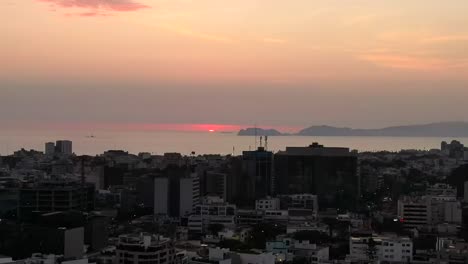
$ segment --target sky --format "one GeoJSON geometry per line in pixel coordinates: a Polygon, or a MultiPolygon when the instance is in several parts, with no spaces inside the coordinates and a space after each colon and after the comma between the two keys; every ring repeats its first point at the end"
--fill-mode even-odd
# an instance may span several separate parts
{"type": "Polygon", "coordinates": [[[468,0],[441,1],[437,0],[352,0],[240,0],[236,1],[214,0],[0,0],[0,128],[86,128],[206,130],[214,127],[218,130],[233,129],[250,126],[271,127],[289,131],[312,125],[329,125],[368,128],[446,121],[468,121],[468,26],[468,0]]]}

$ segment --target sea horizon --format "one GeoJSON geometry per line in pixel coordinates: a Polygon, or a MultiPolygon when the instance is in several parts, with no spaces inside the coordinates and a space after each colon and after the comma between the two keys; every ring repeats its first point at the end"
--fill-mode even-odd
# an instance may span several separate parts
{"type": "MultiPolygon", "coordinates": [[[[73,152],[79,155],[98,155],[108,150],[123,150],[135,154],[142,152],[148,152],[158,156],[168,152],[177,152],[188,155],[193,151],[197,154],[228,154],[241,155],[243,151],[253,150],[260,145],[260,137],[248,136],[238,136],[236,130],[228,133],[203,131],[129,131],[101,130],[90,132],[81,131],[42,130],[28,130],[12,131],[0,134],[0,155],[9,155],[20,149],[44,151],[45,142],[53,142],[57,140],[73,140],[73,152]]],[[[360,152],[371,151],[398,151],[406,149],[424,150],[439,149],[441,141],[448,141],[457,140],[464,144],[468,144],[468,137],[397,137],[375,136],[313,136],[283,135],[268,137],[268,150],[276,152],[291,146],[307,146],[315,142],[319,143],[328,147],[346,147],[360,152]]],[[[265,142],[263,137],[263,147],[265,142]]]]}

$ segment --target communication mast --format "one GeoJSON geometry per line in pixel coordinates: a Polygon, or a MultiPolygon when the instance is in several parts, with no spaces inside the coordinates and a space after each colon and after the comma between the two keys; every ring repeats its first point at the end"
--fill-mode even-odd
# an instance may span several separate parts
{"type": "Polygon", "coordinates": [[[254,134],[255,140],[254,149],[258,148],[257,147],[257,127],[255,122],[254,127],[254,134]]]}

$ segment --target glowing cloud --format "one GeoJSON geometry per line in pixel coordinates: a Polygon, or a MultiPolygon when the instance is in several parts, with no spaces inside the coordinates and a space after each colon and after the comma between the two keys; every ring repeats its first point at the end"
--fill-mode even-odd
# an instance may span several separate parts
{"type": "Polygon", "coordinates": [[[120,12],[131,11],[135,11],[140,9],[149,8],[148,6],[135,2],[131,0],[39,0],[37,1],[51,3],[57,6],[67,8],[77,8],[88,9],[96,11],[113,11],[120,12]]]}

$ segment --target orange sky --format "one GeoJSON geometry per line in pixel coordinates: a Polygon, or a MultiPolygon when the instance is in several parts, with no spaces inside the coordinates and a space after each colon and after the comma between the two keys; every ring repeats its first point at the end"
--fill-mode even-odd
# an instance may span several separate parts
{"type": "Polygon", "coordinates": [[[193,0],[1,0],[0,5],[0,84],[0,120],[37,120],[47,122],[87,122],[196,123],[251,124],[258,121],[273,126],[304,126],[317,123],[351,125],[372,127],[386,125],[463,119],[468,108],[452,103],[468,95],[468,28],[468,1],[404,0],[381,1],[369,0],[344,1],[340,0],[251,0],[247,1],[193,0]],[[96,99],[88,99],[94,95],[105,96],[101,105],[96,99]],[[154,106],[147,98],[155,98],[154,106]],[[388,104],[388,97],[397,101],[388,104]],[[183,110],[168,110],[173,106],[183,110]],[[125,112],[116,106],[125,107],[125,112]]]}

